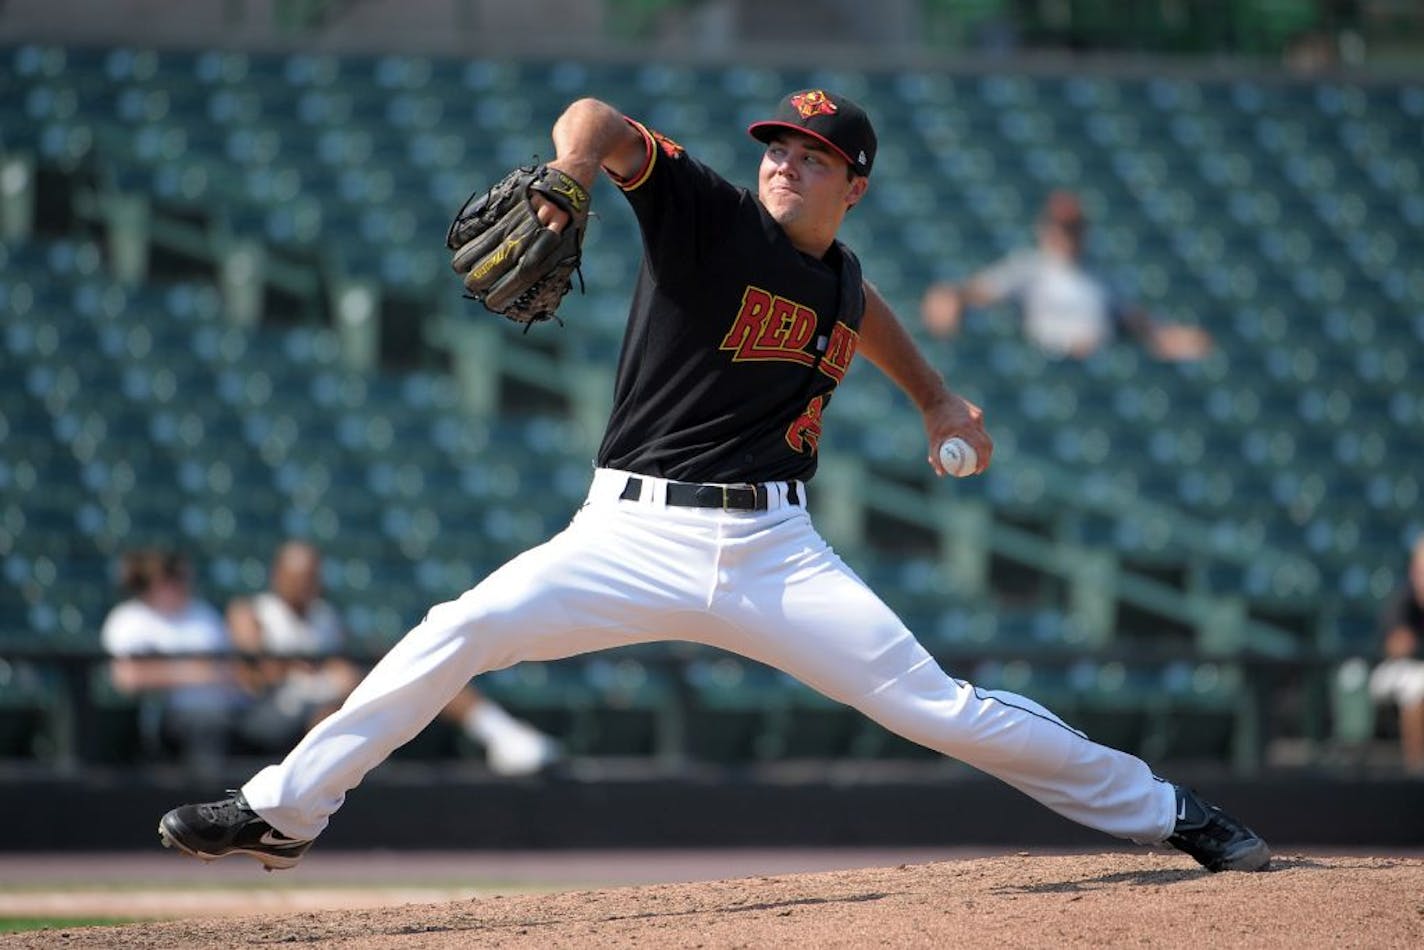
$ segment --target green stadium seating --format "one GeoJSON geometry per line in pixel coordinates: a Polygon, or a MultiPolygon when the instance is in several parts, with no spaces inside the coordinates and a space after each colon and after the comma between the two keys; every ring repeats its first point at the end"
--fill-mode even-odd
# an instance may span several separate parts
{"type": "MultiPolygon", "coordinates": [[[[510,164],[550,151],[545,131],[565,100],[587,92],[608,97],[731,172],[756,153],[736,132],[787,86],[816,81],[855,91],[882,120],[881,174],[847,226],[873,280],[908,317],[926,280],[963,275],[1027,240],[1037,203],[1053,187],[1075,187],[1097,222],[1093,246],[1106,270],[1154,311],[1207,326],[1219,350],[1198,366],[1159,364],[1126,343],[1069,366],[1029,349],[1006,314],[976,317],[953,343],[923,342],[954,383],[988,408],[1001,463],[985,478],[953,486],[954,499],[989,505],[993,519],[1151,571],[1189,573],[1200,595],[1335,617],[1341,641],[1359,645],[1420,521],[1417,461],[1424,449],[1424,389],[1409,357],[1424,341],[1419,136],[1424,94],[1414,83],[1326,80],[834,71],[286,53],[190,52],[18,45],[0,50],[0,122],[52,169],[97,168],[100,187],[145,196],[155,209],[262,242],[275,253],[322,252],[323,274],[360,273],[424,302],[448,291],[442,235],[450,208],[510,164]],[[920,165],[942,172],[937,188],[911,184],[920,165]]],[[[565,524],[587,484],[587,438],[566,419],[466,418],[456,382],[439,371],[365,376],[343,368],[340,335],[325,326],[232,326],[211,282],[165,276],[117,287],[97,240],[47,234],[0,250],[0,369],[19,382],[0,395],[0,435],[13,450],[0,465],[0,555],[53,565],[54,583],[0,586],[0,617],[12,632],[91,637],[109,590],[94,566],[135,540],[182,540],[202,555],[214,592],[235,593],[262,583],[262,561],[285,532],[310,534],[341,553],[329,570],[363,644],[386,645],[424,609],[565,524]]],[[[847,732],[845,718],[757,669],[715,661],[685,677],[704,723],[669,724],[662,704],[678,685],[663,666],[578,667],[581,696],[602,702],[620,682],[628,720],[611,734],[565,699],[507,676],[510,695],[576,725],[585,749],[665,752],[680,727],[709,758],[812,753],[890,754],[884,737],[847,732]]],[[[1086,637],[1050,584],[1032,604],[948,603],[947,577],[933,557],[876,544],[846,554],[929,644],[944,651],[1070,649],[1086,637]]],[[[1151,696],[1152,669],[1130,670],[1091,713],[1142,746],[1209,755],[1227,741],[1238,681],[1173,666],[1156,721],[1112,722],[1151,696]],[[1162,709],[1201,717],[1200,743],[1162,709]]],[[[533,342],[557,366],[612,366],[636,261],[613,249],[636,233],[629,210],[604,188],[584,264],[589,294],[566,303],[579,331],[533,342]]],[[[922,478],[920,426],[895,390],[860,369],[836,399],[829,446],[902,483],[922,478]]],[[[1061,667],[1026,663],[981,670],[991,680],[1069,696],[1061,667]]],[[[1284,20],[1252,23],[1263,36],[1284,20]]]]}

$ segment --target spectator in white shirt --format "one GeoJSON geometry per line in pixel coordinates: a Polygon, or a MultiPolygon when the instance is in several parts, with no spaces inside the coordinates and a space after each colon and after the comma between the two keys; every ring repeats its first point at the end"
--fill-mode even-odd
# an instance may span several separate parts
{"type": "Polygon", "coordinates": [[[1026,337],[1049,355],[1081,359],[1091,355],[1121,331],[1131,334],[1158,359],[1180,361],[1199,359],[1211,351],[1211,337],[1199,327],[1156,320],[1142,308],[1119,300],[1104,280],[1089,270],[1082,260],[1088,222],[1079,199],[1067,191],[1056,191],[1049,196],[1037,225],[1037,247],[1019,249],[961,283],[941,282],[932,286],[922,298],[921,317],[931,333],[944,337],[952,336],[961,328],[965,307],[982,307],[1008,300],[1020,307],[1026,337]]]}
{"type": "Polygon", "coordinates": [[[237,681],[236,665],[229,659],[203,655],[229,653],[233,648],[222,618],[215,608],[192,593],[190,565],[180,553],[159,549],[139,549],[124,553],[120,565],[120,587],[130,597],[114,607],[106,618],[100,634],[104,648],[112,657],[108,670],[117,691],[142,698],[141,712],[147,737],[163,747],[175,747],[189,764],[208,770],[218,767],[226,753],[233,714],[245,700],[237,681]]]}

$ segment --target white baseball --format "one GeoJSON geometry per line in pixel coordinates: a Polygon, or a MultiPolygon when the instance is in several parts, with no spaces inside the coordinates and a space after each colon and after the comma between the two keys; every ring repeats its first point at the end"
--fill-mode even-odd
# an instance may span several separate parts
{"type": "Polygon", "coordinates": [[[939,460],[948,474],[958,477],[964,477],[973,474],[977,468],[978,462],[977,453],[973,447],[960,437],[952,437],[941,444],[939,451],[939,460]]]}

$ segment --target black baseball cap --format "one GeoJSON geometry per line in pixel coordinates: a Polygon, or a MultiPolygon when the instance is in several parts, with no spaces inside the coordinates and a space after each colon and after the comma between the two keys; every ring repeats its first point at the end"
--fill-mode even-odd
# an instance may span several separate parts
{"type": "Polygon", "coordinates": [[[782,100],[773,118],[756,122],[749,126],[748,133],[759,141],[768,142],[782,129],[794,130],[820,140],[846,160],[857,175],[868,176],[874,161],[877,140],[868,116],[860,106],[845,97],[819,89],[809,89],[792,93],[782,100]]]}

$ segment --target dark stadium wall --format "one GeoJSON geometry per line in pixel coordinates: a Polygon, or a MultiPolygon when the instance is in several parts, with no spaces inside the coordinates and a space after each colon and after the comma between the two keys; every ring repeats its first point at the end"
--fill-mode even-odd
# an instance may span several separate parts
{"type": "MultiPolygon", "coordinates": [[[[1106,848],[1122,843],[1064,820],[993,780],[972,778],[950,782],[891,782],[851,785],[822,781],[799,783],[703,780],[501,782],[439,778],[415,770],[370,780],[352,794],[320,842],[323,848],[355,850],[371,848],[418,850],[662,847],[749,847],[946,846],[1106,848]]],[[[1424,847],[1424,811],[1418,808],[1419,783],[1406,780],[1350,781],[1292,774],[1250,781],[1207,776],[1195,784],[1206,796],[1231,801],[1236,811],[1279,848],[1312,847],[1383,849],[1424,847]]],[[[2,851],[127,850],[159,847],[154,829],[159,816],[176,802],[213,798],[216,785],[187,780],[144,779],[117,773],[114,778],[39,779],[0,784],[0,807],[24,820],[8,822],[0,840],[2,851]],[[105,821],[74,821],[74,815],[105,816],[105,821]]]]}

